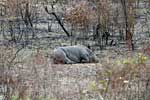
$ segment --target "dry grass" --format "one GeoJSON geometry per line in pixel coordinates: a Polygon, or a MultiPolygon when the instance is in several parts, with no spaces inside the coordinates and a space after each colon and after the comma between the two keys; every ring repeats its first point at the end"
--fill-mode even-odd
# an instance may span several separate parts
{"type": "Polygon", "coordinates": [[[148,100],[150,96],[149,94],[150,82],[150,69],[149,58],[142,54],[139,54],[137,57],[133,58],[132,57],[121,61],[116,60],[116,62],[112,62],[111,59],[104,59],[102,63],[92,64],[68,64],[60,65],[50,64],[51,60],[47,56],[45,52],[41,50],[34,51],[28,56],[23,59],[20,55],[16,55],[17,50],[14,49],[14,47],[3,47],[1,51],[1,59],[3,58],[1,65],[3,65],[1,68],[4,73],[1,75],[2,83],[7,85],[11,89],[7,89],[4,94],[7,98],[5,99],[9,100],[11,97],[14,100],[16,100],[15,98],[19,98],[18,100],[48,100],[85,100],[89,99],[89,100],[93,99],[100,100],[102,99],[107,100],[136,100],[148,100]],[[13,58],[10,63],[7,59],[13,58]],[[8,52],[12,50],[14,52],[8,52]],[[9,67],[8,69],[8,65],[12,65],[9,67]],[[10,76],[7,79],[6,76],[10,76]],[[14,58],[15,55],[15,60],[14,58]]]}

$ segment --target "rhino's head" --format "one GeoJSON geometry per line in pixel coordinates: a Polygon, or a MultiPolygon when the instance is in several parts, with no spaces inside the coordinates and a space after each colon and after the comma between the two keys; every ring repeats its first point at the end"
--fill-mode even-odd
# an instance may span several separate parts
{"type": "Polygon", "coordinates": [[[97,56],[93,53],[91,49],[87,48],[86,49],[88,53],[89,61],[91,63],[98,63],[99,61],[97,56]]]}
{"type": "Polygon", "coordinates": [[[64,52],[58,49],[55,49],[52,54],[51,56],[52,62],[52,63],[57,64],[65,64],[65,57],[64,52]]]}
{"type": "Polygon", "coordinates": [[[89,57],[90,63],[98,63],[99,61],[96,55],[94,54],[89,57]]]}

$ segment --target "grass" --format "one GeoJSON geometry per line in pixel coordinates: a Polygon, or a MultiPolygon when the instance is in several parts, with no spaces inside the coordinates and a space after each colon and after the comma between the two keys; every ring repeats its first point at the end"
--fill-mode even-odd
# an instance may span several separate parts
{"type": "MultiPolygon", "coordinates": [[[[49,52],[42,50],[35,50],[29,53],[22,55],[28,48],[21,51],[16,55],[16,59],[11,63],[8,62],[14,57],[16,51],[14,47],[9,48],[5,47],[1,49],[1,56],[3,56],[1,59],[3,67],[3,72],[7,72],[3,75],[11,75],[6,78],[12,81],[6,81],[8,86],[12,88],[11,92],[4,94],[9,95],[12,100],[21,100],[17,98],[22,98],[22,100],[42,100],[46,98],[46,100],[63,100],[61,99],[68,100],[70,97],[72,100],[76,99],[81,100],[86,100],[92,98],[98,100],[103,100],[101,99],[108,100],[149,100],[150,95],[149,94],[150,87],[149,83],[150,75],[150,57],[142,53],[139,53],[133,56],[117,60],[118,59],[113,60],[108,57],[103,58],[102,63],[94,64],[88,64],[58,65],[54,65],[50,63],[50,59],[47,55],[51,54],[49,49],[49,52]],[[9,70],[8,65],[11,65],[9,70]]],[[[6,79],[5,77],[2,78],[6,79]]]]}

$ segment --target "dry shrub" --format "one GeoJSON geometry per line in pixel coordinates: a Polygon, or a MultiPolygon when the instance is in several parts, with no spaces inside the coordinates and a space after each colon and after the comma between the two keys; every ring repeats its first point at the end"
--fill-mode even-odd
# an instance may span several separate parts
{"type": "Polygon", "coordinates": [[[77,2],[79,3],[72,3],[74,4],[70,7],[68,7],[66,17],[67,22],[68,22],[72,25],[80,27],[82,27],[80,26],[84,27],[88,25],[90,24],[88,23],[90,23],[94,20],[95,16],[95,11],[89,6],[88,2],[82,1],[77,2]]]}
{"type": "Polygon", "coordinates": [[[7,46],[1,46],[0,51],[1,51],[0,54],[1,58],[0,56],[0,70],[1,68],[0,73],[0,85],[4,86],[3,87],[4,89],[3,93],[5,97],[5,99],[10,100],[12,96],[13,95],[14,95],[17,88],[19,84],[19,81],[15,73],[14,67],[17,62],[15,61],[17,54],[21,49],[19,49],[17,50],[14,45],[9,45],[7,46]],[[7,89],[5,88],[4,88],[6,85],[7,89]]]}
{"type": "Polygon", "coordinates": [[[7,12],[9,18],[10,17],[16,17],[16,15],[20,13],[20,10],[19,10],[21,6],[21,4],[25,3],[26,2],[28,1],[26,0],[7,0],[5,3],[5,4],[8,8],[8,14],[7,12]]]}
{"type": "Polygon", "coordinates": [[[1,49],[0,56],[1,56],[0,59],[0,63],[2,66],[0,67],[8,67],[10,64],[11,62],[11,65],[16,56],[16,50],[13,46],[13,45],[10,46],[1,46],[0,51],[1,49]]]}
{"type": "Polygon", "coordinates": [[[30,17],[34,17],[36,12],[36,8],[37,9],[35,5],[36,1],[37,0],[6,0],[5,4],[7,12],[6,16],[9,18],[13,19],[17,19],[15,18],[18,17],[22,18],[27,17],[26,14],[28,12],[30,17]],[[27,5],[28,3],[28,7],[27,5]]]}
{"type": "Polygon", "coordinates": [[[144,50],[143,50],[145,54],[150,55],[150,47],[146,47],[148,48],[144,48],[144,50]]]}
{"type": "Polygon", "coordinates": [[[87,25],[91,23],[97,23],[98,20],[102,25],[108,23],[112,8],[111,5],[112,4],[111,0],[90,0],[89,2],[83,1],[79,1],[78,3],[74,3],[74,1],[71,7],[68,7],[67,11],[66,20],[73,25],[81,26],[83,25],[87,25]]]}
{"type": "Polygon", "coordinates": [[[44,54],[38,51],[34,56],[33,59],[33,63],[36,65],[42,65],[46,63],[47,59],[44,55],[44,54]]]}
{"type": "MultiPolygon", "coordinates": [[[[44,84],[42,78],[44,74],[44,73],[40,71],[45,68],[48,62],[47,63],[47,59],[42,52],[38,51],[40,52],[35,53],[32,55],[29,56],[32,58],[27,57],[23,58],[18,55],[19,51],[23,49],[17,49],[16,46],[12,45],[7,45],[9,46],[1,46],[0,51],[1,49],[0,56],[0,86],[2,85],[7,86],[7,88],[2,94],[5,98],[6,100],[10,100],[13,98],[17,98],[17,100],[27,100],[27,97],[32,95],[34,98],[34,96],[38,97],[36,93],[39,92],[39,88],[38,86],[41,84],[44,84]],[[38,66],[42,69],[37,69],[36,66],[38,66]],[[30,62],[26,62],[27,58],[30,62]],[[40,72],[39,74],[37,71],[37,70],[40,72]],[[41,78],[42,80],[39,79],[41,78]],[[37,90],[37,86],[38,88],[37,90]],[[28,63],[30,64],[27,64],[28,63]]],[[[36,98],[35,100],[37,100],[36,98]]]]}
{"type": "Polygon", "coordinates": [[[134,43],[132,43],[134,31],[134,25],[136,24],[135,21],[135,13],[134,2],[136,1],[132,0],[128,0],[127,12],[128,12],[127,18],[127,22],[128,26],[127,25],[128,29],[128,32],[127,30],[126,36],[129,48],[129,50],[133,50],[134,49],[132,44],[134,43]]]}
{"type": "MultiPolygon", "coordinates": [[[[119,64],[120,65],[115,65],[111,71],[111,75],[110,73],[109,76],[108,76],[110,80],[109,81],[107,92],[106,94],[110,96],[110,94],[113,98],[117,98],[117,100],[120,98],[125,98],[125,100],[139,98],[146,98],[150,96],[146,93],[148,93],[150,85],[149,83],[150,73],[150,67],[149,69],[150,64],[146,64],[145,61],[145,59],[143,55],[140,55],[138,61],[140,62],[136,63],[131,61],[133,61],[133,58],[123,62],[123,65],[119,64]],[[132,62],[128,62],[129,61],[130,61],[132,62]],[[114,67],[117,66],[119,67],[114,67]],[[129,98],[128,96],[129,94],[129,98]],[[120,67],[121,66],[123,67],[120,67]]],[[[108,98],[110,99],[109,96],[108,98]]]]}
{"type": "Polygon", "coordinates": [[[149,55],[150,57],[150,42],[148,42],[150,41],[146,42],[144,46],[142,51],[145,55],[149,55]]]}
{"type": "Polygon", "coordinates": [[[110,22],[109,19],[110,21],[110,16],[112,9],[112,0],[92,0],[96,6],[97,10],[96,9],[96,13],[98,16],[98,20],[100,24],[105,26],[106,27],[108,26],[106,25],[110,22]]]}
{"type": "Polygon", "coordinates": [[[132,41],[133,35],[133,33],[132,32],[128,32],[127,35],[127,43],[129,50],[129,51],[134,50],[133,43],[133,39],[132,41]]]}

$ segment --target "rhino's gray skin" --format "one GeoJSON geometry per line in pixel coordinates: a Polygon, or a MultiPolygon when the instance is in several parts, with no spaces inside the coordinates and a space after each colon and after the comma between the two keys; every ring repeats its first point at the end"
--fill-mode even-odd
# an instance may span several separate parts
{"type": "Polygon", "coordinates": [[[52,55],[53,63],[55,64],[60,64],[58,63],[67,64],[84,63],[96,63],[98,62],[97,58],[91,50],[84,46],[80,45],[76,45],[74,46],[59,47],[55,49],[54,48],[53,57],[52,55]]]}

